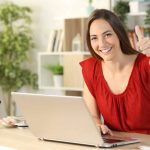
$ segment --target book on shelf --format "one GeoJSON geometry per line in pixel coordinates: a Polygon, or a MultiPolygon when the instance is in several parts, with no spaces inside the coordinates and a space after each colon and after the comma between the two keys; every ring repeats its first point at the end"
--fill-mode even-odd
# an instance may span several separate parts
{"type": "Polygon", "coordinates": [[[64,31],[62,29],[58,29],[56,30],[51,30],[48,44],[47,52],[61,52],[62,50],[63,45],[64,31]]]}
{"type": "Polygon", "coordinates": [[[55,35],[53,41],[53,46],[52,51],[53,53],[55,48],[56,42],[56,41],[58,34],[58,30],[55,30],[55,35]]]}
{"type": "Polygon", "coordinates": [[[64,37],[64,30],[62,30],[60,37],[58,48],[58,52],[62,52],[63,50],[64,37]]]}
{"type": "Polygon", "coordinates": [[[57,30],[52,30],[51,29],[49,38],[48,43],[47,52],[52,52],[54,49],[55,42],[56,38],[57,30]]]}
{"type": "Polygon", "coordinates": [[[61,52],[62,50],[62,46],[61,46],[63,43],[63,30],[61,29],[60,28],[57,32],[56,40],[54,48],[54,52],[61,52]]]}
{"type": "MultiPolygon", "coordinates": [[[[138,50],[137,41],[138,43],[138,38],[134,30],[130,30],[132,31],[129,31],[129,37],[132,47],[136,50],[138,50]]],[[[144,33],[145,32],[144,27],[140,27],[141,32],[144,33]]]]}

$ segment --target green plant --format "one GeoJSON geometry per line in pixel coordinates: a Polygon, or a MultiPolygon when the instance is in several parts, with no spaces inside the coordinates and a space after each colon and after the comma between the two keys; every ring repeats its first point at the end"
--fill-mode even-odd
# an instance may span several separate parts
{"type": "Polygon", "coordinates": [[[63,66],[59,64],[55,64],[57,65],[46,65],[45,68],[50,71],[51,71],[53,75],[63,75],[63,66]]]}
{"type": "Polygon", "coordinates": [[[127,1],[123,1],[119,0],[121,1],[117,1],[113,9],[115,13],[120,19],[122,23],[125,27],[127,29],[126,21],[127,19],[127,14],[129,11],[129,2],[127,1]]]}
{"type": "Polygon", "coordinates": [[[145,25],[146,25],[145,29],[145,33],[149,35],[150,37],[150,5],[148,5],[146,12],[146,16],[144,20],[145,25]]]}
{"type": "Polygon", "coordinates": [[[92,4],[93,0],[88,0],[88,3],[91,4],[92,4]]]}
{"type": "Polygon", "coordinates": [[[28,57],[28,52],[32,47],[33,49],[33,44],[30,27],[31,19],[30,17],[31,9],[27,7],[22,7],[15,4],[13,3],[8,2],[4,3],[1,3],[0,6],[0,84],[2,91],[3,94],[5,98],[4,101],[5,108],[8,116],[9,114],[10,116],[12,103],[11,96],[11,92],[19,90],[22,87],[26,85],[28,86],[32,86],[34,89],[38,89],[37,82],[37,74],[33,73],[28,69],[25,66],[25,62],[27,61],[28,57]]]}

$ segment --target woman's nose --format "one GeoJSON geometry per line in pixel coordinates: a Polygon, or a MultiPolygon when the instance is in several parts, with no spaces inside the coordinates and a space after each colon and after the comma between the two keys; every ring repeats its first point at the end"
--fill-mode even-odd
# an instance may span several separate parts
{"type": "Polygon", "coordinates": [[[99,48],[100,47],[104,47],[106,44],[106,42],[104,38],[99,38],[98,43],[99,48]]]}

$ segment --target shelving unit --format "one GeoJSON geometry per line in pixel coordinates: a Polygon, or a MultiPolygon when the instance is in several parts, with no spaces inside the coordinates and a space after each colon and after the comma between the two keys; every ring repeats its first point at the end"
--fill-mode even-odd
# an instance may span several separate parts
{"type": "Polygon", "coordinates": [[[49,53],[44,52],[38,54],[38,70],[39,78],[38,82],[40,90],[41,89],[51,89],[56,90],[75,91],[82,91],[83,87],[83,82],[81,70],[79,63],[81,61],[87,58],[88,57],[90,57],[90,53],[86,52],[69,52],[53,53],[55,52],[49,53]],[[53,76],[50,71],[47,70],[44,66],[48,64],[56,64],[58,63],[64,66],[64,71],[63,80],[64,84],[63,87],[54,87],[52,77],[53,76]]]}
{"type": "Polygon", "coordinates": [[[85,39],[86,41],[86,26],[87,18],[69,18],[64,20],[64,35],[63,50],[60,52],[42,52],[38,54],[38,73],[39,77],[38,84],[40,89],[45,90],[55,90],[64,91],[67,93],[71,93],[71,95],[75,95],[71,92],[78,93],[78,91],[81,95],[83,88],[83,80],[81,68],[79,64],[81,61],[91,56],[89,52],[88,53],[85,39]],[[51,65],[55,64],[59,64],[63,65],[64,69],[63,82],[63,86],[61,87],[55,87],[53,83],[53,76],[51,72],[47,70],[44,66],[48,64],[52,64],[51,65]],[[78,33],[81,37],[81,46],[80,44],[81,49],[78,51],[72,51],[72,42],[74,38],[78,33]]]}

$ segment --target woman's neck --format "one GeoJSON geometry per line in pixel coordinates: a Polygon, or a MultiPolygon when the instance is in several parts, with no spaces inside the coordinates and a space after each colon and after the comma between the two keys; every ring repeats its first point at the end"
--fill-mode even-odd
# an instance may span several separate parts
{"type": "Polygon", "coordinates": [[[110,71],[116,73],[114,72],[119,72],[123,70],[126,66],[131,65],[129,64],[133,65],[135,60],[137,56],[138,55],[129,55],[123,54],[121,55],[116,59],[109,61],[102,61],[103,68],[104,68],[110,71]]]}

